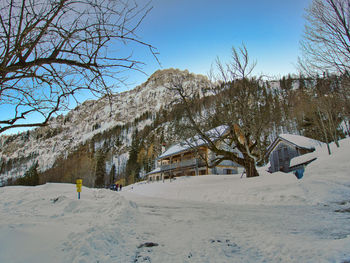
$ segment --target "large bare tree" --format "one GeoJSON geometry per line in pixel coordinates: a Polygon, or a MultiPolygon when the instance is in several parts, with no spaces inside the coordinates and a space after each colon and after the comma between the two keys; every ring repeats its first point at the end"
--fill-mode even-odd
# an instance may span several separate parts
{"type": "Polygon", "coordinates": [[[308,73],[312,73],[312,75],[316,73],[331,72],[346,74],[349,74],[350,70],[350,0],[313,0],[311,5],[306,11],[306,22],[304,34],[301,44],[302,56],[299,60],[299,64],[302,69],[308,73]]]}
{"type": "Polygon", "coordinates": [[[121,0],[1,0],[0,5],[0,112],[0,133],[12,128],[23,127],[32,127],[45,125],[55,112],[65,109],[69,104],[71,100],[76,100],[76,94],[82,90],[87,90],[95,95],[111,94],[113,90],[110,83],[121,84],[123,80],[121,72],[128,69],[141,70],[142,61],[132,57],[132,48],[143,46],[155,56],[155,48],[151,45],[142,41],[136,34],[137,28],[151,9],[148,4],[139,7],[137,1],[121,0]],[[40,121],[33,121],[28,117],[33,114],[40,115],[40,121]]]}
{"type": "MultiPolygon", "coordinates": [[[[201,105],[207,105],[198,107],[197,90],[193,87],[187,87],[181,82],[175,80],[171,89],[177,93],[180,101],[185,109],[186,116],[180,120],[178,125],[182,131],[189,131],[184,137],[192,133],[194,139],[187,142],[191,146],[191,141],[196,142],[204,142],[216,157],[211,159],[207,165],[212,168],[225,160],[233,161],[245,168],[247,177],[254,177],[259,175],[255,165],[264,159],[264,150],[269,145],[268,137],[272,128],[273,110],[273,94],[268,92],[263,82],[259,79],[253,78],[249,76],[256,64],[250,61],[246,47],[243,45],[241,48],[232,50],[232,62],[224,64],[217,60],[219,79],[218,84],[208,88],[206,95],[201,101],[201,105]],[[217,129],[211,129],[215,127],[220,127],[217,129]]],[[[195,142],[192,148],[196,149],[195,142]]]]}

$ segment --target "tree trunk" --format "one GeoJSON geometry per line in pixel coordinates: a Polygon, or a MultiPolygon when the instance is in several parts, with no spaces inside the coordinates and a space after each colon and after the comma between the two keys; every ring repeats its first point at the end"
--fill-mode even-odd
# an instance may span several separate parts
{"type": "Polygon", "coordinates": [[[340,147],[337,133],[337,129],[334,123],[332,116],[330,112],[327,112],[329,123],[331,133],[333,137],[333,139],[338,149],[340,147]]]}
{"type": "Polygon", "coordinates": [[[246,175],[248,179],[250,177],[254,177],[259,176],[259,173],[257,171],[254,159],[249,158],[249,159],[245,161],[245,163],[244,167],[246,171],[246,175]]]}
{"type": "Polygon", "coordinates": [[[327,132],[325,128],[324,122],[323,121],[322,116],[320,112],[319,108],[317,108],[317,112],[320,122],[321,126],[324,136],[325,139],[327,144],[328,154],[331,155],[331,152],[328,139],[327,132]]]}

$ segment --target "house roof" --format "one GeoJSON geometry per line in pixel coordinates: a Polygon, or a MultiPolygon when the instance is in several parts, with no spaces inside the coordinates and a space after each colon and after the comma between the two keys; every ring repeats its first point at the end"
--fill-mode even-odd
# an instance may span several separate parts
{"type": "MultiPolygon", "coordinates": [[[[198,136],[194,136],[196,137],[190,138],[180,143],[173,145],[169,148],[156,159],[160,159],[164,158],[183,152],[187,151],[191,148],[195,146],[197,147],[202,146],[206,144],[206,142],[198,136]]],[[[208,131],[207,134],[210,138],[214,141],[218,140],[227,130],[229,126],[223,125],[222,125],[208,131]]]]}
{"type": "Polygon", "coordinates": [[[301,148],[312,149],[314,149],[322,144],[322,142],[304,136],[291,134],[280,134],[279,137],[301,148]]]}
{"type": "Polygon", "coordinates": [[[147,176],[153,174],[160,173],[161,172],[161,168],[159,167],[156,168],[145,175],[147,176]]]}
{"type": "Polygon", "coordinates": [[[312,150],[319,146],[321,146],[323,143],[317,140],[309,138],[304,136],[292,134],[280,134],[270,146],[269,146],[266,154],[268,155],[275,147],[278,143],[280,141],[284,141],[294,145],[300,148],[312,150]]]}

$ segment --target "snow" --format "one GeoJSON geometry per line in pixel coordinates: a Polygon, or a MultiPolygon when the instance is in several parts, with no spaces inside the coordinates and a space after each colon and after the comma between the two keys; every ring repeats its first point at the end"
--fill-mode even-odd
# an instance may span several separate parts
{"type": "Polygon", "coordinates": [[[324,146],[316,149],[318,158],[306,167],[304,177],[298,181],[294,175],[280,172],[272,174],[265,172],[265,168],[260,169],[261,176],[254,178],[240,178],[240,175],[219,175],[176,178],[172,181],[147,183],[143,182],[124,187],[122,192],[116,192],[105,189],[91,189],[83,187],[81,199],[77,199],[75,185],[65,184],[49,184],[33,187],[23,187],[17,186],[0,188],[0,262],[182,262],[350,262],[350,164],[349,160],[350,148],[350,139],[341,140],[341,147],[337,148],[332,145],[332,156],[328,155],[324,146]]]}
{"type": "Polygon", "coordinates": [[[137,211],[133,205],[120,196],[115,194],[111,191],[103,189],[102,190],[90,189],[83,187],[81,199],[77,200],[76,186],[71,184],[47,184],[42,186],[32,187],[23,187],[19,186],[2,188],[0,192],[1,200],[0,205],[1,209],[0,216],[0,262],[96,262],[100,260],[104,262],[122,262],[126,258],[125,254],[129,249],[126,241],[130,242],[131,238],[124,240],[124,236],[133,235],[133,230],[126,227],[137,219],[137,211]]]}
{"type": "Polygon", "coordinates": [[[173,145],[158,157],[158,159],[159,159],[179,153],[185,151],[190,148],[190,146],[186,144],[177,144],[173,145]]]}
{"type": "Polygon", "coordinates": [[[316,157],[318,157],[316,152],[312,152],[310,153],[309,153],[292,158],[290,162],[290,167],[291,167],[304,164],[318,158],[316,157]]]}
{"type": "Polygon", "coordinates": [[[317,140],[312,139],[304,136],[292,134],[280,134],[279,137],[292,143],[302,148],[313,149],[322,145],[323,143],[317,140]]]}

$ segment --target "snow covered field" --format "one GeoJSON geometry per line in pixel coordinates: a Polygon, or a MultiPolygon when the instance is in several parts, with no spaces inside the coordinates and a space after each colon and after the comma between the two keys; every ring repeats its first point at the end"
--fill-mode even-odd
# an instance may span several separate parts
{"type": "Polygon", "coordinates": [[[306,168],[303,179],[297,180],[294,175],[281,173],[269,174],[261,170],[262,177],[254,178],[242,178],[238,175],[185,177],[170,182],[140,183],[124,188],[122,193],[103,189],[89,189],[83,187],[81,200],[77,200],[75,185],[65,184],[50,184],[34,187],[10,187],[0,188],[0,262],[184,262],[350,262],[350,139],[342,140],[340,149],[333,148],[334,153],[329,157],[325,148],[318,151],[319,158],[306,168]]]}

